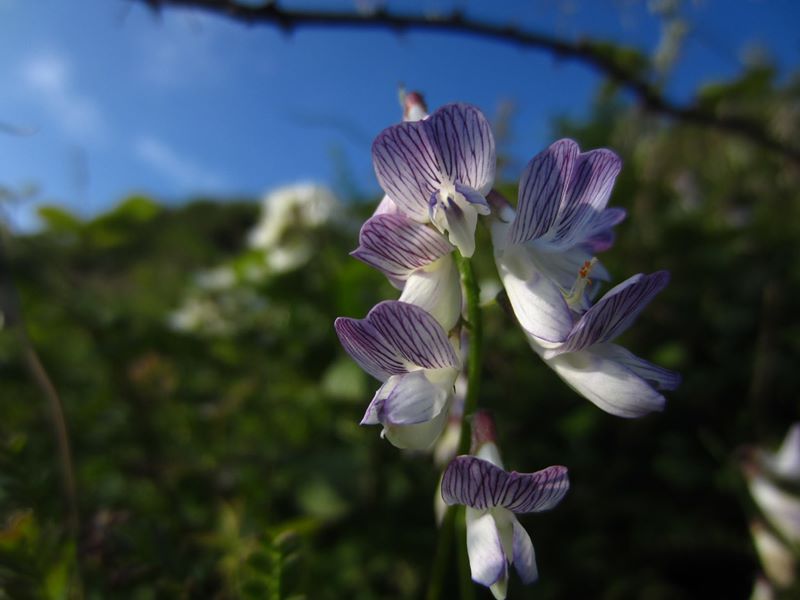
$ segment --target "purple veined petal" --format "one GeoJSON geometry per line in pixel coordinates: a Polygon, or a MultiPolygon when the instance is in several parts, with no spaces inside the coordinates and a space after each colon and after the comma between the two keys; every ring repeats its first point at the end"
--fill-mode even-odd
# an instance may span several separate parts
{"type": "Polygon", "coordinates": [[[592,352],[596,355],[614,361],[624,366],[658,390],[674,390],[680,385],[682,378],[679,373],[659,366],[636,356],[624,347],[610,343],[593,345],[592,352]]]}
{"type": "Polygon", "coordinates": [[[533,158],[524,169],[519,186],[519,198],[516,217],[509,232],[509,244],[521,244],[542,236],[554,225],[561,205],[565,189],[571,177],[572,170],[579,153],[578,144],[571,139],[563,139],[556,142],[533,158]]]}
{"type": "Polygon", "coordinates": [[[480,510],[496,507],[502,507],[514,513],[538,512],[550,509],[562,500],[569,488],[567,469],[561,466],[554,466],[532,473],[507,472],[487,461],[473,456],[459,456],[450,463],[444,473],[442,484],[442,496],[446,504],[462,504],[480,510]]]}
{"type": "Polygon", "coordinates": [[[616,239],[616,235],[614,231],[610,229],[607,229],[591,236],[585,240],[583,245],[593,254],[597,254],[606,251],[612,247],[616,239]]]}
{"type": "Polygon", "coordinates": [[[604,211],[600,212],[596,218],[592,220],[585,233],[585,239],[581,242],[594,254],[606,251],[612,246],[615,240],[615,234],[612,228],[624,220],[627,214],[625,210],[620,208],[606,208],[604,211]]]}
{"type": "Polygon", "coordinates": [[[393,282],[405,280],[412,271],[430,264],[454,249],[444,237],[430,227],[411,220],[401,213],[385,213],[371,217],[365,222],[359,234],[359,247],[350,254],[365,263],[383,272],[393,282]]]}
{"type": "Polygon", "coordinates": [[[467,507],[466,514],[467,548],[471,571],[471,576],[474,581],[488,587],[494,584],[507,575],[507,560],[502,547],[495,521],[491,513],[478,511],[467,507]]]}
{"type": "Polygon", "coordinates": [[[430,314],[442,327],[445,332],[451,331],[461,317],[462,297],[459,272],[451,255],[446,255],[431,265],[413,272],[406,281],[399,301],[418,306],[430,314]]]}
{"type": "Polygon", "coordinates": [[[581,154],[577,157],[565,195],[552,239],[549,235],[548,242],[555,247],[566,248],[580,242],[586,238],[586,228],[605,208],[611,193],[616,177],[621,169],[621,160],[615,153],[606,149],[599,149],[581,154]]]}
{"type": "Polygon", "coordinates": [[[529,535],[523,526],[514,518],[513,525],[513,564],[520,578],[524,584],[530,584],[534,582],[538,579],[538,570],[535,557],[535,551],[529,535]]]}
{"type": "Polygon", "coordinates": [[[341,343],[349,355],[367,372],[379,380],[384,381],[394,374],[406,373],[408,368],[395,345],[391,343],[369,322],[369,318],[360,320],[344,317],[340,317],[335,320],[334,326],[341,343]]]}
{"type": "Polygon", "coordinates": [[[437,160],[440,171],[450,183],[466,185],[484,196],[490,191],[494,181],[496,165],[495,144],[490,125],[479,109],[467,104],[448,104],[435,111],[429,118],[421,122],[429,136],[432,148],[437,160]]]}
{"type": "Polygon", "coordinates": [[[555,343],[565,340],[573,326],[573,317],[561,291],[557,285],[541,273],[532,268],[517,268],[513,263],[515,257],[509,256],[509,252],[513,253],[517,246],[496,260],[498,271],[516,317],[525,332],[538,339],[555,343]]]}
{"type": "Polygon", "coordinates": [[[593,345],[612,340],[629,327],[639,314],[660,290],[666,286],[669,280],[669,272],[659,271],[649,275],[637,274],[613,288],[608,292],[577,321],[562,345],[545,353],[545,359],[564,353],[580,351],[593,345]]]}
{"type": "Polygon", "coordinates": [[[665,398],[646,381],[621,363],[593,353],[594,347],[583,351],[558,355],[551,359],[545,361],[571,388],[609,414],[625,418],[637,418],[652,412],[664,410],[665,398]]]}
{"type": "Polygon", "coordinates": [[[520,473],[513,471],[509,474],[502,491],[502,495],[499,500],[499,505],[517,514],[550,510],[558,504],[566,494],[569,488],[569,482],[567,470],[564,466],[552,466],[533,473],[520,473]]]}
{"type": "Polygon", "coordinates": [[[367,319],[375,328],[398,352],[407,361],[424,369],[460,368],[460,361],[441,326],[429,313],[415,305],[397,301],[384,301],[375,306],[370,312],[367,319]]]}
{"type": "Polygon", "coordinates": [[[612,207],[603,210],[595,214],[594,218],[590,222],[586,230],[586,235],[590,237],[596,235],[601,232],[608,230],[622,222],[627,217],[627,212],[624,208],[612,207]]]}
{"type": "MultiPolygon", "coordinates": [[[[380,423],[394,425],[410,425],[430,421],[440,414],[445,408],[452,393],[452,382],[449,387],[432,383],[426,376],[424,371],[420,370],[409,373],[390,377],[377,392],[368,410],[373,409],[380,423]]],[[[457,374],[456,369],[451,369],[453,383],[457,374]]]]}
{"type": "Polygon", "coordinates": [[[373,166],[380,185],[401,211],[414,220],[423,223],[428,220],[428,198],[441,187],[442,177],[436,155],[424,126],[426,121],[403,122],[386,129],[379,134],[372,145],[373,166]]]}

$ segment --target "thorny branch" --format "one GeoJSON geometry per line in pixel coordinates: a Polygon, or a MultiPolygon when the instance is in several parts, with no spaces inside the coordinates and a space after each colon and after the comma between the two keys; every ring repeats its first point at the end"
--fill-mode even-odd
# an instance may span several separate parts
{"type": "Polygon", "coordinates": [[[779,153],[795,162],[800,164],[800,148],[787,143],[770,133],[762,123],[750,118],[719,114],[695,105],[683,105],[670,100],[642,74],[641,69],[626,63],[609,51],[607,46],[588,39],[569,40],[539,32],[521,29],[511,25],[497,25],[469,18],[458,11],[438,16],[415,14],[402,14],[379,9],[370,12],[348,11],[326,11],[284,8],[274,1],[268,1],[261,4],[245,4],[235,0],[140,0],[157,11],[166,6],[194,7],[220,14],[249,25],[263,24],[277,27],[287,32],[302,27],[350,28],[359,29],[387,29],[399,33],[409,30],[436,31],[477,37],[548,52],[558,58],[573,60],[598,70],[635,97],[644,109],[667,117],[737,135],[763,148],[779,153]]]}

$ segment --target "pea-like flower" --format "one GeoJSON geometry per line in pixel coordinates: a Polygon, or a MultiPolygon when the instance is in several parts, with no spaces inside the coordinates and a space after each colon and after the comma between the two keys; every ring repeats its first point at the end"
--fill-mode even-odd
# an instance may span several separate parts
{"type": "Polygon", "coordinates": [[[420,307],[400,301],[384,301],[375,306],[363,320],[341,317],[335,320],[335,329],[344,348],[364,370],[383,382],[373,398],[362,420],[361,424],[382,424],[385,437],[398,448],[423,449],[430,447],[440,434],[445,423],[453,395],[454,383],[462,363],[442,326],[428,313],[420,307]]]}
{"type": "MultiPolygon", "coordinates": [[[[529,535],[516,518],[516,514],[545,511],[557,505],[565,495],[569,487],[567,468],[555,465],[533,473],[506,472],[503,468],[497,447],[493,441],[486,441],[475,450],[477,456],[459,456],[448,465],[442,480],[442,496],[446,504],[466,504],[467,547],[473,581],[490,588],[496,599],[501,600],[506,596],[509,564],[514,566],[523,583],[529,584],[539,579],[533,546],[529,535]]],[[[486,420],[485,413],[477,413],[476,420],[486,420]]]]}
{"type": "Polygon", "coordinates": [[[621,168],[620,158],[608,149],[601,149],[580,153],[578,145],[573,140],[563,139],[553,144],[530,161],[521,176],[516,214],[509,209],[498,211],[492,226],[492,236],[498,270],[516,316],[526,333],[545,343],[562,342],[572,329],[574,318],[573,311],[584,311],[596,292],[599,281],[607,281],[610,277],[601,264],[592,259],[594,254],[608,248],[613,242],[612,227],[625,218],[625,210],[606,207],[615,179],[621,168]],[[579,277],[584,266],[587,277],[579,277]],[[587,278],[590,267],[592,279],[587,278]]]}
{"type": "Polygon", "coordinates": [[[462,300],[459,274],[452,258],[453,246],[440,234],[429,226],[411,220],[400,212],[375,214],[363,224],[359,236],[359,247],[351,253],[354,257],[383,272],[394,286],[403,291],[398,300],[419,306],[436,318],[445,331],[450,331],[457,323],[461,314],[462,300]]]}
{"type": "Polygon", "coordinates": [[[476,107],[465,104],[448,104],[422,120],[403,122],[390,127],[379,134],[372,146],[373,162],[377,178],[387,195],[406,216],[420,223],[431,222],[441,233],[447,233],[450,241],[466,257],[472,256],[475,248],[474,237],[478,214],[489,214],[490,210],[485,197],[492,187],[496,170],[495,144],[489,123],[476,107]]]}
{"type": "Polygon", "coordinates": [[[625,217],[623,209],[605,208],[622,161],[611,150],[601,149],[581,153],[575,141],[565,139],[555,143],[530,161],[520,181],[517,213],[506,206],[498,209],[492,227],[496,264],[513,309],[532,347],[572,388],[607,412],[622,417],[637,417],[663,408],[665,401],[659,390],[674,389],[680,382],[680,375],[637,357],[611,341],[629,327],[640,312],[668,282],[669,274],[663,271],[649,275],[635,275],[612,289],[592,306],[601,281],[609,280],[609,275],[593,255],[608,248],[613,242],[612,228],[625,217]]]}

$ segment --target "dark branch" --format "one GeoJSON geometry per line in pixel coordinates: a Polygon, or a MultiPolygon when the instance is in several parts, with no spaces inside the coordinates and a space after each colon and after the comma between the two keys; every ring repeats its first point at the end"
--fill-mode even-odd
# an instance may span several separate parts
{"type": "Polygon", "coordinates": [[[245,5],[233,0],[141,0],[156,10],[168,5],[198,8],[223,15],[250,25],[261,24],[275,26],[287,32],[299,27],[351,28],[362,29],[386,29],[400,33],[407,30],[433,31],[467,35],[549,52],[556,57],[577,61],[596,69],[633,95],[646,110],[681,121],[735,134],[766,149],[772,150],[800,163],[800,147],[791,146],[774,136],[758,121],[744,117],[724,116],[696,106],[674,103],[646,79],[639,67],[624,63],[604,46],[590,40],[571,41],[539,32],[524,30],[508,25],[497,25],[471,19],[458,12],[440,16],[411,15],[389,12],[383,9],[366,13],[351,11],[323,11],[283,8],[273,1],[258,5],[245,5]]]}

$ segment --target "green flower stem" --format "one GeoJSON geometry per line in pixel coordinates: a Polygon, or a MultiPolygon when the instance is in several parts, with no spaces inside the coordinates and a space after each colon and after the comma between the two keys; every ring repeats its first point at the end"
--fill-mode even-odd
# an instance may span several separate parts
{"type": "MultiPolygon", "coordinates": [[[[474,413],[478,404],[481,371],[483,334],[480,304],[480,290],[470,260],[461,256],[459,253],[455,253],[456,260],[459,270],[466,301],[466,328],[469,333],[468,340],[467,372],[468,384],[463,410],[465,419],[474,413]]],[[[466,425],[462,426],[458,450],[458,455],[467,454],[470,448],[470,434],[466,425]]]]}
{"type": "Polygon", "coordinates": [[[426,596],[427,600],[439,600],[443,597],[443,586],[451,553],[453,540],[455,531],[455,520],[457,511],[455,507],[448,507],[444,516],[438,533],[436,549],[430,579],[430,581],[426,596]]]}
{"type": "Polygon", "coordinates": [[[457,506],[452,512],[456,513],[455,526],[456,539],[464,541],[458,548],[457,555],[459,578],[459,588],[461,600],[474,600],[475,596],[475,585],[471,577],[471,570],[466,543],[466,525],[465,506],[457,506]]]}
{"type": "MultiPolygon", "coordinates": [[[[472,581],[465,541],[466,535],[465,508],[461,506],[448,508],[440,526],[437,544],[426,600],[439,600],[443,593],[443,583],[446,575],[454,536],[459,546],[457,552],[460,597],[469,600],[474,598],[474,585],[472,581]]],[[[466,320],[464,324],[468,333],[467,379],[468,383],[463,412],[465,418],[474,413],[478,404],[482,351],[482,326],[480,304],[480,292],[470,260],[455,252],[454,256],[459,269],[466,302],[466,320]]],[[[463,420],[458,447],[458,454],[468,454],[470,447],[470,434],[468,424],[463,420]]]]}

